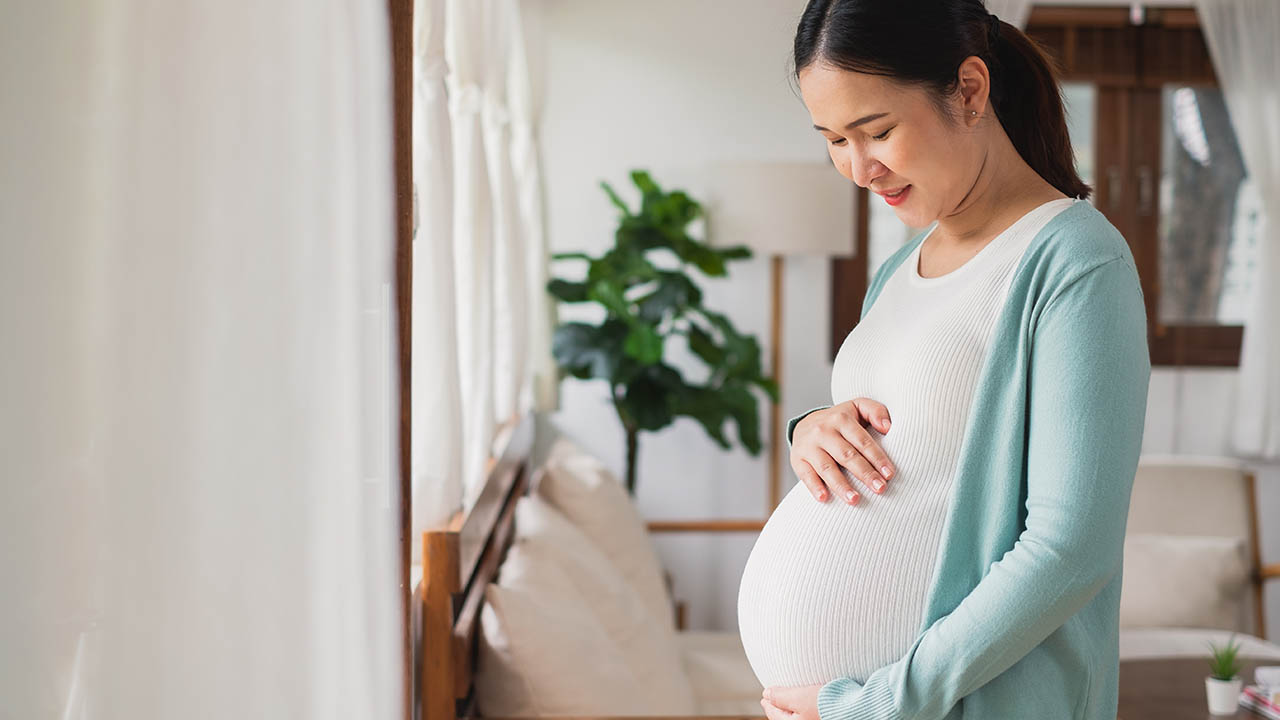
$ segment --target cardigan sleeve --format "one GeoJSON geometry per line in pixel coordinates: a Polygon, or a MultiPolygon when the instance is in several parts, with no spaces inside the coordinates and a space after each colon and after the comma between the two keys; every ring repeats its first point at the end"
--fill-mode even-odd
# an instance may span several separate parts
{"type": "Polygon", "coordinates": [[[816,700],[821,720],[936,720],[944,717],[960,700],[1011,667],[1081,609],[1119,572],[1131,489],[1140,451],[1150,373],[1145,312],[1135,268],[1121,256],[1084,272],[1050,298],[1032,331],[1028,406],[1026,526],[1015,543],[951,612],[937,619],[918,636],[902,659],[874,671],[862,685],[849,678],[835,678],[821,687],[816,700]]]}

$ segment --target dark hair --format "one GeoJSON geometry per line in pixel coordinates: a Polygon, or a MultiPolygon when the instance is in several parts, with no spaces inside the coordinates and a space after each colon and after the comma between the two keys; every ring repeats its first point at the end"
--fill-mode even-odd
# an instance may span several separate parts
{"type": "Polygon", "coordinates": [[[957,87],[956,71],[963,60],[976,55],[987,64],[991,79],[991,103],[996,116],[1022,158],[1049,183],[1068,196],[1087,199],[1093,190],[1076,173],[1055,63],[1042,47],[1019,29],[994,18],[978,0],[809,0],[799,20],[794,42],[795,75],[817,61],[844,70],[890,77],[901,82],[930,89],[936,107],[941,110],[957,87]]]}

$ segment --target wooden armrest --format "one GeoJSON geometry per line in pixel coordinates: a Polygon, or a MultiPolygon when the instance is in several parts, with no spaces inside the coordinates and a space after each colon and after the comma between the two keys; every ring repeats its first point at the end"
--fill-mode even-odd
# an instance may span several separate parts
{"type": "Polygon", "coordinates": [[[765,715],[730,715],[726,716],[704,715],[681,716],[669,715],[662,716],[621,716],[617,717],[605,716],[565,716],[543,717],[492,717],[486,716],[483,720],[763,720],[765,715]]]}
{"type": "MultiPolygon", "coordinates": [[[[650,520],[647,524],[650,533],[758,533],[764,526],[764,520],[650,520]]],[[[676,612],[676,630],[685,630],[685,603],[676,597],[676,588],[669,570],[663,570],[663,579],[667,579],[667,593],[676,612]]]]}
{"type": "Polygon", "coordinates": [[[726,520],[663,520],[649,521],[647,525],[649,532],[759,532],[767,521],[763,519],[728,519],[726,520]]]}
{"type": "Polygon", "coordinates": [[[1276,563],[1274,564],[1264,565],[1259,569],[1259,578],[1264,581],[1270,579],[1280,578],[1280,563],[1276,563]]]}

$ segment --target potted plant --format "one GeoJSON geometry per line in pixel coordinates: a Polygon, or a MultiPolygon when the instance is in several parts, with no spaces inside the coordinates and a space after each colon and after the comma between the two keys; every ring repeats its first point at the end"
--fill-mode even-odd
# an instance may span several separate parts
{"type": "Polygon", "coordinates": [[[1240,663],[1237,657],[1240,646],[1234,642],[1234,633],[1224,647],[1219,647],[1210,641],[1211,656],[1209,661],[1211,673],[1205,678],[1208,707],[1210,713],[1214,715],[1233,715],[1237,713],[1243,681],[1239,675],[1240,663]]]}
{"type": "Polygon", "coordinates": [[[592,303],[604,310],[602,323],[564,322],[554,330],[552,353],[562,373],[584,380],[604,380],[609,386],[609,399],[623,427],[626,441],[626,489],[634,496],[639,432],[663,429],[680,416],[692,417],[721,448],[731,447],[722,427],[732,420],[738,440],[753,456],[761,450],[756,389],[777,400],[777,384],[762,372],[759,344],[752,335],[740,333],[725,315],[703,306],[701,290],[687,271],[695,268],[708,277],[725,277],[727,262],[750,257],[750,249],[740,246],[715,248],[693,236],[687,227],[703,214],[701,205],[681,190],[664,191],[644,170],[634,170],[630,177],[641,193],[641,206],[633,211],[605,181],[600,184],[619,213],[614,245],[598,258],[578,252],[553,254],[555,260],[586,261],[585,273],[578,279],[552,278],[546,289],[563,303],[592,303]],[[708,367],[700,380],[689,380],[663,358],[669,341],[682,337],[690,353],[708,367]]]}

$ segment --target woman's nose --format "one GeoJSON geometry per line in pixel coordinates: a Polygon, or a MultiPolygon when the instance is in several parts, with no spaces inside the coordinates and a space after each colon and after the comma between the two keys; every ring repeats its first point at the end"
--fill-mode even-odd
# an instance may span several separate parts
{"type": "Polygon", "coordinates": [[[867,155],[861,154],[855,150],[851,150],[850,155],[852,180],[859,186],[866,188],[876,179],[886,174],[887,168],[877,160],[867,155]]]}

